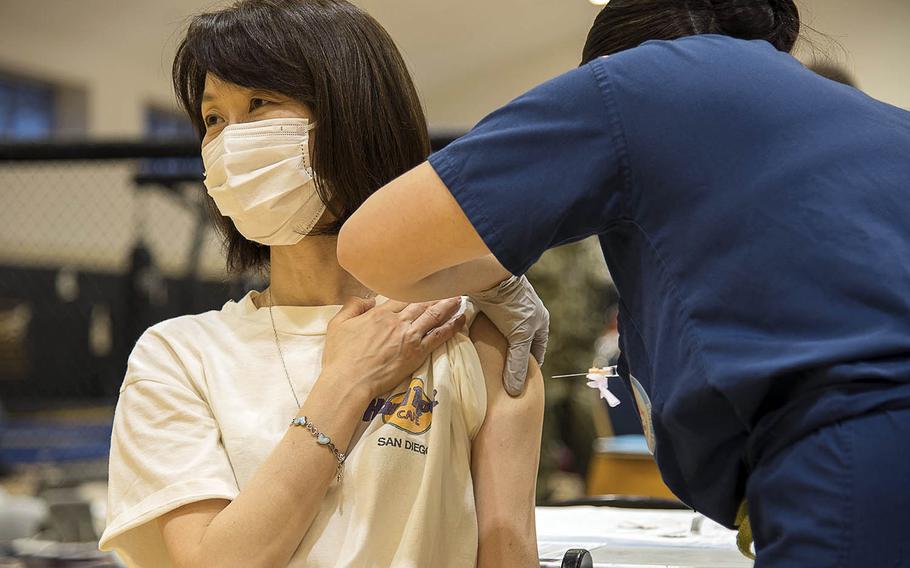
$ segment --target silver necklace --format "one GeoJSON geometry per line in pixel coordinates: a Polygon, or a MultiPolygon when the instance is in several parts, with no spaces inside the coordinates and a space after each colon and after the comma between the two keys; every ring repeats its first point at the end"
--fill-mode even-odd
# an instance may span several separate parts
{"type": "Polygon", "coordinates": [[[268,304],[269,314],[274,335],[275,344],[290,388],[299,409],[303,406],[300,403],[297,396],[287,367],[278,335],[277,328],[274,321],[272,295],[271,288],[268,289],[268,304]]]}

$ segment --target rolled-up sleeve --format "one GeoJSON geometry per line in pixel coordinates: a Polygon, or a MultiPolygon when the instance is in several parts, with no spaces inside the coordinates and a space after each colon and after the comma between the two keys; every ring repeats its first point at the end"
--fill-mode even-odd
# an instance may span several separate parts
{"type": "Polygon", "coordinates": [[[221,441],[220,429],[207,403],[187,376],[187,371],[163,338],[150,330],[139,341],[131,356],[115,414],[110,461],[107,526],[98,546],[103,550],[114,550],[129,566],[158,567],[171,565],[156,520],[163,514],[189,503],[211,498],[234,499],[239,492],[230,462],[221,441]]]}
{"type": "Polygon", "coordinates": [[[600,233],[613,220],[622,215],[622,198],[628,169],[621,123],[611,103],[610,84],[602,61],[596,61],[541,85],[488,116],[466,135],[430,157],[429,161],[488,247],[501,263],[514,274],[523,274],[547,249],[600,233]]]}

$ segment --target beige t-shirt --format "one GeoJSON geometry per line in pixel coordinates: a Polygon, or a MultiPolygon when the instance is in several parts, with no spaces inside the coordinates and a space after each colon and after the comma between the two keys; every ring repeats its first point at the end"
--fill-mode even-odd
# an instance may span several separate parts
{"type": "MultiPolygon", "coordinates": [[[[139,340],[130,358],[115,415],[110,466],[107,527],[100,541],[101,550],[115,550],[129,566],[163,568],[171,565],[155,518],[184,504],[211,498],[235,499],[282,437],[298,410],[279,357],[267,308],[256,309],[253,291],[239,302],[228,302],[221,310],[173,319],[150,328],[139,340]]],[[[428,362],[385,400],[377,399],[366,409],[350,450],[342,483],[333,482],[319,512],[288,566],[300,567],[473,567],[477,549],[477,524],[470,466],[471,442],[483,422],[486,409],[485,383],[476,351],[467,336],[461,334],[436,351],[428,362]]],[[[296,393],[302,404],[319,374],[327,324],[341,307],[274,307],[275,323],[296,393]]]]}

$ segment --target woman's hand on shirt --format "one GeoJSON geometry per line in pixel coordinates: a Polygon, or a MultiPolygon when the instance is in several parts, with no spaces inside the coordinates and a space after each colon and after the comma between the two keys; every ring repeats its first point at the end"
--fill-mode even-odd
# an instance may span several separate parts
{"type": "Polygon", "coordinates": [[[418,368],[434,350],[450,339],[464,327],[465,315],[453,318],[458,311],[461,303],[460,297],[441,301],[411,304],[393,301],[376,306],[374,300],[351,298],[328,325],[321,380],[359,381],[368,400],[386,393],[418,368]]]}

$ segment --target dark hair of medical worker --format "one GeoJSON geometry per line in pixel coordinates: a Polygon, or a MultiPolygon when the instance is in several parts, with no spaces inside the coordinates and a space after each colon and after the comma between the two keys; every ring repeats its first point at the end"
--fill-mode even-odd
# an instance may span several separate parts
{"type": "Polygon", "coordinates": [[[800,19],[798,9],[792,0],[755,1],[749,0],[612,0],[598,15],[589,33],[583,52],[582,65],[603,55],[609,55],[635,47],[649,40],[671,40],[699,34],[719,34],[747,40],[765,40],[779,50],[790,53],[800,33],[800,19]]]}
{"type": "MultiPolygon", "coordinates": [[[[206,73],[244,87],[276,92],[308,105],[320,130],[312,149],[312,168],[319,173],[315,187],[335,219],[330,225],[318,228],[313,234],[336,234],[345,220],[378,188],[426,159],[430,148],[425,119],[417,93],[403,60],[390,36],[373,18],[349,3],[330,0],[295,1],[285,0],[255,0],[236,4],[230,9],[196,16],[179,46],[173,66],[173,81],[179,101],[202,139],[207,129],[200,113],[206,73]],[[262,49],[263,38],[269,38],[270,49],[262,49]]],[[[244,239],[228,217],[221,216],[210,197],[206,198],[220,234],[224,237],[229,270],[265,269],[269,261],[269,247],[244,239]]]]}

